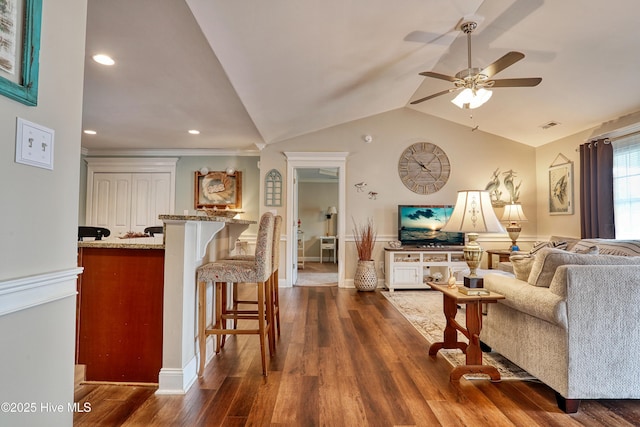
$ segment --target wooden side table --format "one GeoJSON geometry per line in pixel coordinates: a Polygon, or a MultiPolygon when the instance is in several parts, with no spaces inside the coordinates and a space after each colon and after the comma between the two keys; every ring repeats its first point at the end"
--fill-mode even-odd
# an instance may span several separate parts
{"type": "Polygon", "coordinates": [[[499,300],[506,298],[502,295],[492,292],[488,295],[469,296],[461,293],[455,288],[449,288],[448,286],[429,282],[428,285],[433,289],[443,293],[443,308],[446,320],[443,341],[431,345],[428,354],[434,358],[440,349],[461,349],[466,355],[466,364],[454,368],[450,375],[450,381],[458,381],[462,375],[469,373],[478,373],[490,375],[491,381],[500,381],[500,374],[494,366],[482,365],[482,352],[479,338],[482,326],[482,303],[495,303],[499,300]],[[460,325],[455,319],[458,304],[466,304],[466,328],[460,325]],[[457,340],[459,331],[468,338],[469,344],[457,340]]]}
{"type": "Polygon", "coordinates": [[[491,269],[493,269],[493,255],[498,255],[498,262],[504,262],[509,261],[509,258],[511,254],[511,251],[507,249],[508,250],[502,250],[494,249],[496,250],[488,249],[490,250],[486,250],[488,257],[487,263],[488,267],[486,268],[491,269]]]}

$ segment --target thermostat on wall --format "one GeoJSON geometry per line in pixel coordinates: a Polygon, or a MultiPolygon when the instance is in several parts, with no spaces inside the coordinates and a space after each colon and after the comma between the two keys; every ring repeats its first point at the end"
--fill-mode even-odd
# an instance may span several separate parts
{"type": "Polygon", "coordinates": [[[53,170],[54,134],[54,130],[45,127],[28,121],[18,117],[17,119],[16,142],[16,162],[32,166],[53,170]]]}

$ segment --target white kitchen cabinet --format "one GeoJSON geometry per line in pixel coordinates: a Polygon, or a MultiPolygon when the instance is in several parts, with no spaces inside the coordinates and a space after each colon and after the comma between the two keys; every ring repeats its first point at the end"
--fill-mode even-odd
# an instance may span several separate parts
{"type": "Polygon", "coordinates": [[[114,237],[130,231],[141,232],[148,226],[163,225],[157,217],[161,214],[170,214],[174,213],[175,197],[175,159],[88,159],[86,225],[104,227],[109,229],[114,237]]]}

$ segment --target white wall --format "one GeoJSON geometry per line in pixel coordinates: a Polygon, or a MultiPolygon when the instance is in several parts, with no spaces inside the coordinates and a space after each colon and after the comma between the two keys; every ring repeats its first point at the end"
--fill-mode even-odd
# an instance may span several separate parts
{"type": "Polygon", "coordinates": [[[635,112],[604,122],[600,125],[536,148],[537,179],[537,197],[538,201],[537,214],[538,219],[537,230],[540,239],[545,239],[552,235],[572,237],[581,237],[580,216],[580,159],[578,148],[581,144],[600,136],[632,127],[636,130],[640,121],[640,112],[635,112]],[[549,167],[560,153],[573,162],[574,177],[573,181],[574,215],[549,215],[548,210],[548,193],[549,189],[548,178],[548,171],[549,167]]]}
{"type": "MultiPolygon", "coordinates": [[[[80,146],[86,12],[86,0],[43,1],[38,107],[30,107],[0,96],[0,191],[2,202],[2,220],[0,224],[0,289],[9,293],[0,292],[0,359],[0,402],[42,402],[63,403],[73,402],[73,377],[75,322],[75,295],[68,295],[69,286],[74,289],[74,279],[60,285],[66,290],[51,298],[57,300],[28,308],[23,306],[10,314],[8,299],[15,297],[13,302],[19,302],[21,293],[40,277],[55,272],[75,270],[77,263],[76,251],[80,146]],[[55,130],[54,171],[46,170],[15,163],[16,116],[55,130]]],[[[73,414],[66,411],[54,414],[38,411],[32,414],[0,414],[0,425],[25,426],[46,425],[50,426],[71,425],[73,414]]],[[[38,291],[30,295],[38,299],[38,291]]]]}
{"type": "MultiPolygon", "coordinates": [[[[397,235],[397,204],[453,204],[458,190],[484,188],[496,167],[503,171],[513,169],[518,173],[517,181],[522,180],[520,201],[530,222],[523,224],[521,240],[531,239],[535,235],[537,216],[535,151],[532,147],[466,127],[408,109],[402,108],[374,116],[354,121],[278,143],[268,145],[261,153],[261,170],[279,169],[286,183],[286,160],[282,153],[286,151],[348,151],[346,179],[347,187],[345,216],[347,227],[346,243],[343,247],[346,255],[345,278],[350,281],[355,271],[356,256],[351,234],[351,217],[360,222],[372,217],[377,227],[379,242],[376,248],[375,258],[381,262],[383,258],[382,250],[387,240],[395,240],[397,235]],[[403,150],[413,143],[422,141],[431,142],[441,147],[448,155],[452,168],[451,177],[443,189],[432,195],[418,195],[407,189],[399,179],[397,171],[398,160],[403,150]],[[377,199],[368,198],[367,192],[358,192],[353,185],[363,181],[367,182],[367,191],[378,192],[377,199]],[[363,135],[372,135],[373,142],[368,144],[363,141],[363,135]]],[[[484,236],[481,240],[483,247],[508,247],[509,241],[506,234],[495,236],[484,236]]],[[[285,217],[287,210],[283,207],[278,212],[285,217]]],[[[503,209],[496,209],[496,213],[500,215],[503,209]]]]}

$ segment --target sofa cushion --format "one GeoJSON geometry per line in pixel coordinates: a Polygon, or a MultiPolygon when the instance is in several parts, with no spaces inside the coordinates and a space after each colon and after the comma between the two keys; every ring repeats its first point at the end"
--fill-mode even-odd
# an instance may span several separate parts
{"type": "Polygon", "coordinates": [[[556,271],[559,266],[568,264],[577,265],[629,265],[640,264],[640,256],[591,255],[587,254],[582,254],[549,248],[543,248],[536,256],[528,279],[528,283],[534,286],[541,287],[549,287],[556,271]]]}
{"type": "Polygon", "coordinates": [[[539,252],[541,249],[548,248],[567,249],[567,241],[538,241],[540,242],[535,242],[531,249],[529,253],[533,255],[539,252]]]}
{"type": "Polygon", "coordinates": [[[520,280],[527,281],[531,271],[535,257],[531,255],[525,254],[518,254],[516,255],[511,255],[509,259],[511,264],[513,268],[513,272],[516,278],[520,280]]]}
{"type": "MultiPolygon", "coordinates": [[[[530,286],[524,281],[519,280],[515,278],[501,276],[494,274],[486,274],[484,277],[484,287],[489,290],[505,296],[505,299],[498,301],[498,304],[503,304],[516,310],[565,328],[567,327],[567,315],[566,300],[544,288],[530,286]]],[[[488,305],[489,316],[491,312],[491,304],[488,305]]],[[[510,325],[504,325],[506,328],[510,325]]]]}
{"type": "Polygon", "coordinates": [[[630,256],[640,256],[640,240],[626,240],[604,239],[583,239],[575,245],[572,249],[573,252],[577,252],[586,248],[593,246],[598,246],[600,254],[607,255],[630,256]]]}
{"type": "Polygon", "coordinates": [[[582,239],[573,237],[555,236],[550,236],[549,240],[553,242],[566,242],[567,244],[566,250],[571,251],[576,244],[582,239]]]}

